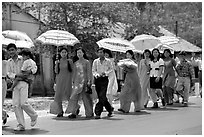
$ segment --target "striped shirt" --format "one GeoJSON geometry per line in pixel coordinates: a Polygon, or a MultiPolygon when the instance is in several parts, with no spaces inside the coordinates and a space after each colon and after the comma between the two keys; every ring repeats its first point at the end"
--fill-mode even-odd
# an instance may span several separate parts
{"type": "Polygon", "coordinates": [[[176,70],[178,74],[178,76],[183,77],[188,77],[195,78],[194,70],[192,64],[186,60],[185,59],[179,63],[176,68],[176,70]]]}

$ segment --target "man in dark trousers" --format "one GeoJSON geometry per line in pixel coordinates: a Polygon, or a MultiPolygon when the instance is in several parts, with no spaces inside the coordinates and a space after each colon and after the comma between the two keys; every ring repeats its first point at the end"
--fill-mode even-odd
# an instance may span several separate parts
{"type": "Polygon", "coordinates": [[[95,119],[100,119],[100,116],[103,111],[103,105],[109,113],[108,114],[109,117],[111,117],[114,109],[110,104],[106,96],[108,83],[108,78],[109,74],[113,69],[110,60],[104,57],[104,49],[102,48],[100,48],[97,50],[99,58],[95,59],[93,62],[92,71],[94,78],[95,88],[98,96],[99,102],[96,104],[95,109],[95,115],[96,113],[95,119]]]}

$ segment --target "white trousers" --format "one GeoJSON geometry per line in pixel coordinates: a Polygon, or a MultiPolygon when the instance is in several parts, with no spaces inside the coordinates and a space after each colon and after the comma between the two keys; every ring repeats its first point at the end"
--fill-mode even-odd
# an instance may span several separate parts
{"type": "Polygon", "coordinates": [[[25,122],[23,110],[28,114],[29,117],[30,115],[31,120],[35,120],[37,116],[37,114],[31,106],[32,105],[28,104],[27,99],[28,101],[28,84],[26,82],[22,81],[20,81],[14,89],[13,94],[13,98],[12,96],[13,102],[13,106],[14,104],[15,109],[14,109],[16,117],[18,123],[25,127],[25,122]]]}
{"type": "Polygon", "coordinates": [[[3,121],[6,117],[7,118],[6,110],[5,112],[3,109],[4,101],[6,97],[7,89],[7,84],[5,79],[2,79],[2,119],[3,121]]]}

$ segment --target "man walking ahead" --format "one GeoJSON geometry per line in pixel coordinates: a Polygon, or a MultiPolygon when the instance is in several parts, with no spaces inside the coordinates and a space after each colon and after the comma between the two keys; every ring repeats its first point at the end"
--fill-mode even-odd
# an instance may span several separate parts
{"type": "Polygon", "coordinates": [[[114,109],[110,104],[108,101],[106,96],[108,83],[108,77],[111,72],[113,69],[110,60],[104,57],[104,50],[103,48],[99,48],[97,52],[98,52],[98,54],[99,58],[98,58],[93,61],[92,72],[94,77],[95,87],[98,97],[99,101],[96,105],[95,108],[95,112],[96,116],[95,119],[100,119],[100,116],[103,110],[103,105],[109,113],[108,114],[109,117],[111,117],[114,109]]]}
{"type": "MultiPolygon", "coordinates": [[[[28,99],[28,84],[27,82],[22,80],[23,81],[18,82],[13,91],[13,95],[12,99],[13,99],[14,110],[18,124],[16,128],[13,130],[20,131],[24,131],[25,129],[25,120],[23,112],[23,110],[30,116],[31,120],[31,126],[35,126],[35,123],[36,125],[38,115],[37,114],[31,106],[32,105],[29,105],[27,101],[28,99]]],[[[9,44],[7,47],[7,49],[11,57],[8,61],[8,74],[7,72],[8,77],[12,80],[14,80],[16,76],[17,75],[22,71],[20,70],[24,67],[23,64],[23,58],[17,54],[17,48],[15,44],[9,44]]],[[[36,65],[35,67],[34,65],[31,70],[33,74],[36,73],[37,69],[36,65]]]]}
{"type": "Polygon", "coordinates": [[[186,53],[183,51],[179,53],[180,59],[180,63],[177,65],[176,70],[178,74],[178,81],[176,89],[177,93],[179,93],[183,98],[184,107],[187,107],[188,105],[188,101],[190,89],[190,84],[192,79],[192,82],[194,82],[195,76],[193,67],[190,62],[186,60],[186,53]]]}

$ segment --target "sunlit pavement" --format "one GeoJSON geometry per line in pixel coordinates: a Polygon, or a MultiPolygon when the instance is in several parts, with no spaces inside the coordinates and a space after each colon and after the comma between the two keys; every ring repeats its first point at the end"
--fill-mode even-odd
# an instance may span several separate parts
{"type": "Polygon", "coordinates": [[[189,107],[183,107],[182,104],[176,104],[163,108],[159,102],[160,108],[156,109],[151,109],[152,102],[149,103],[147,109],[140,112],[133,112],[134,107],[132,103],[130,113],[126,114],[121,113],[116,110],[119,108],[119,103],[118,101],[113,104],[114,108],[115,108],[113,117],[107,117],[108,112],[104,111],[102,114],[101,119],[98,120],[94,119],[89,119],[85,118],[83,104],[79,116],[75,119],[69,119],[66,114],[63,118],[58,118],[54,115],[48,113],[48,110],[38,111],[39,117],[38,122],[34,128],[31,128],[30,123],[29,117],[25,114],[26,120],[26,131],[17,132],[13,130],[16,126],[17,123],[15,119],[14,114],[11,113],[7,123],[2,126],[2,130],[3,134],[8,135],[18,134],[31,135],[66,135],[162,135],[182,135],[202,135],[202,98],[194,96],[189,98],[189,107]]]}

